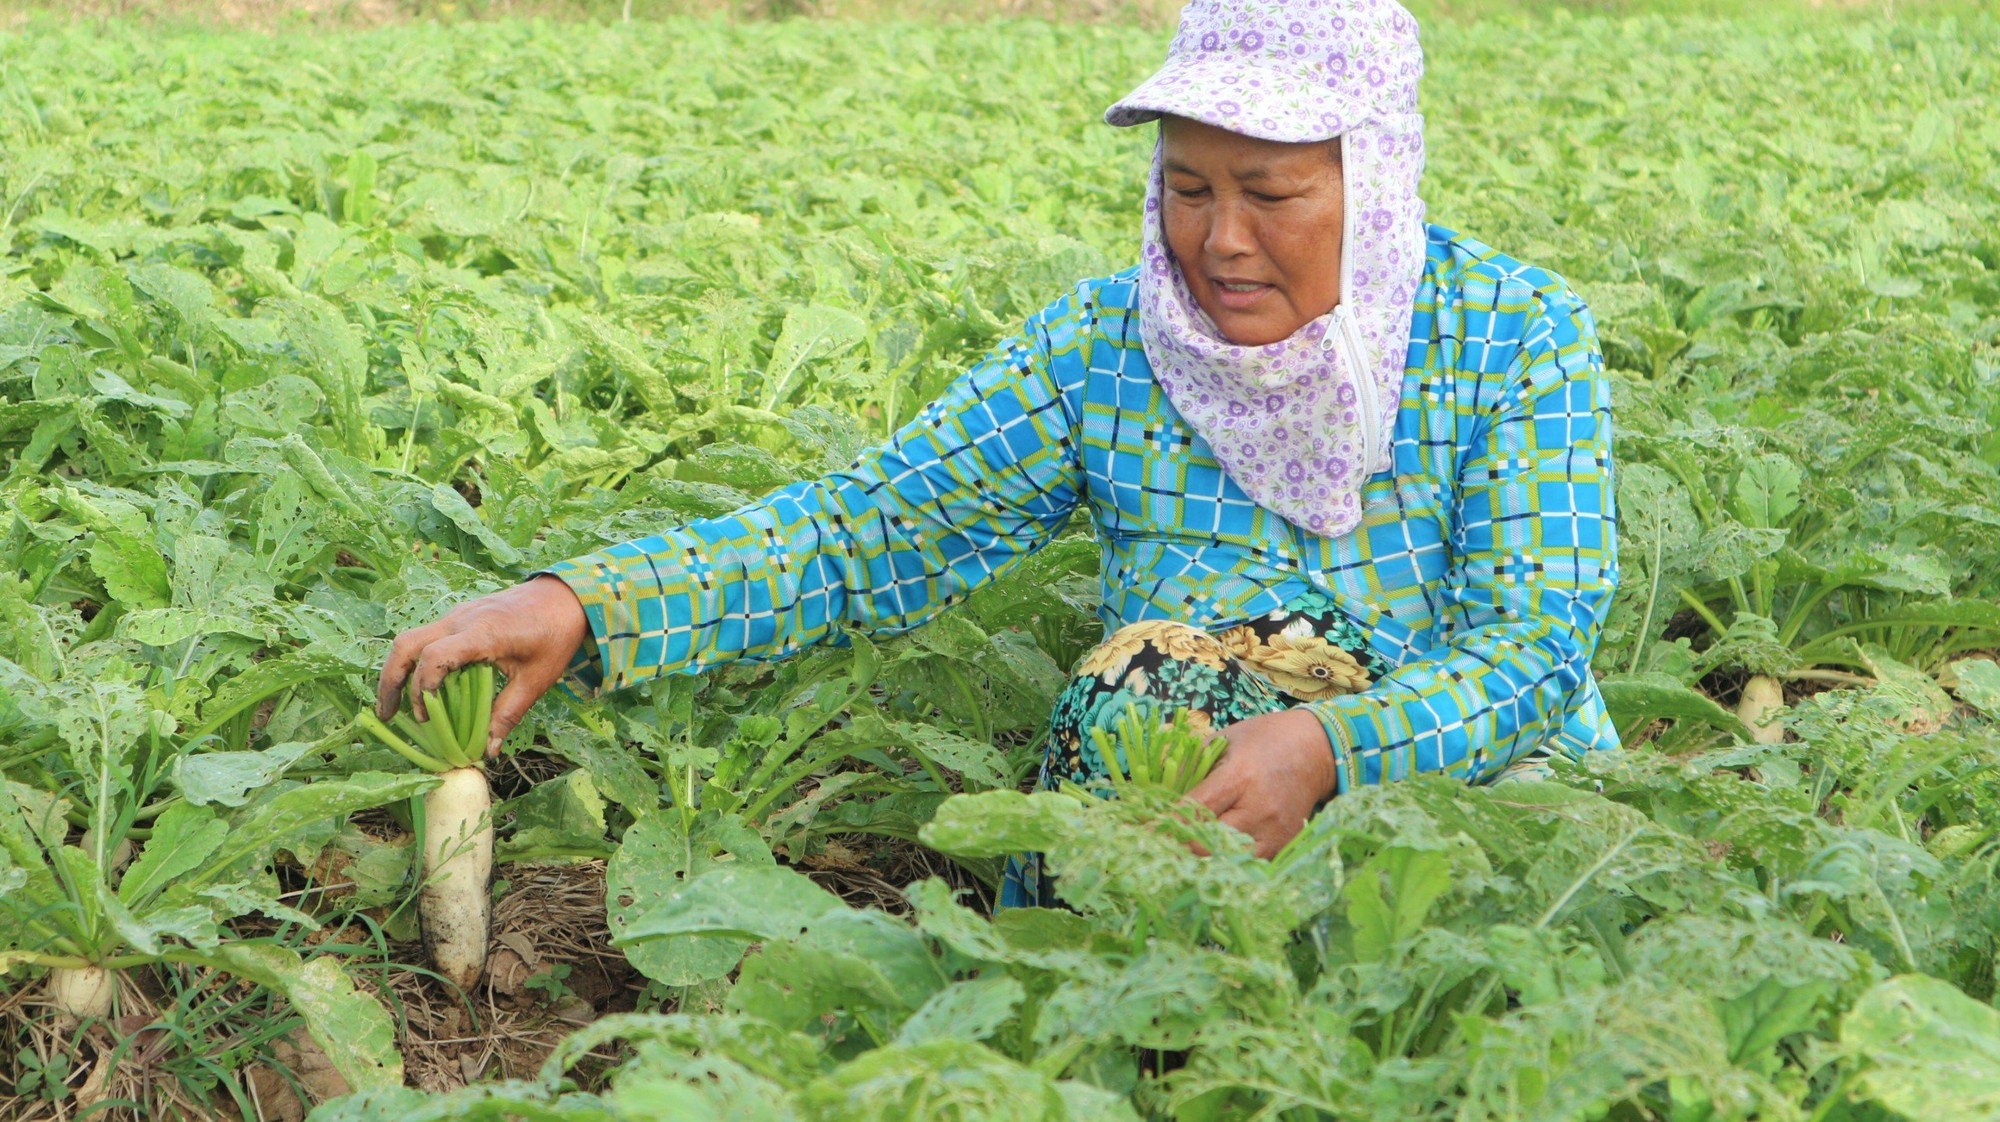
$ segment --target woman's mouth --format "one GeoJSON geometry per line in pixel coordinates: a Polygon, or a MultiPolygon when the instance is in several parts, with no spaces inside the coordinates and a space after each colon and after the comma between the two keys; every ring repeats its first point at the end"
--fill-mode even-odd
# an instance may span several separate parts
{"type": "Polygon", "coordinates": [[[1223,308],[1240,311],[1250,309],[1273,291],[1273,285],[1232,279],[1213,278],[1217,301],[1223,308]]]}

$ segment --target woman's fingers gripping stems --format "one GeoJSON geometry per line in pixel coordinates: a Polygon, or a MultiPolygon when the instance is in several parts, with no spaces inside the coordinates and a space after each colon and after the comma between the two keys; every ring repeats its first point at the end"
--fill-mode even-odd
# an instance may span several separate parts
{"type": "Polygon", "coordinates": [[[500,664],[499,654],[487,633],[479,627],[469,627],[437,639],[423,649],[409,678],[413,707],[419,720],[429,719],[422,706],[424,696],[440,691],[445,677],[453,671],[465,666],[480,663],[500,664]]]}
{"type": "Polygon", "coordinates": [[[375,712],[377,717],[385,722],[391,720],[401,705],[404,687],[412,672],[429,645],[452,632],[451,619],[448,617],[401,633],[395,639],[379,678],[375,712]]]}

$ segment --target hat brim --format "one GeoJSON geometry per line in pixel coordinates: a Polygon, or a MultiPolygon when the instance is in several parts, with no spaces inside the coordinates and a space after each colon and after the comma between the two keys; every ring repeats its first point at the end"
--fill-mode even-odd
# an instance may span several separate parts
{"type": "Polygon", "coordinates": [[[1117,127],[1130,127],[1171,115],[1190,119],[1240,134],[1287,144],[1329,140],[1366,123],[1372,116],[1365,103],[1343,92],[1236,59],[1172,60],[1104,113],[1105,122],[1117,127]]]}

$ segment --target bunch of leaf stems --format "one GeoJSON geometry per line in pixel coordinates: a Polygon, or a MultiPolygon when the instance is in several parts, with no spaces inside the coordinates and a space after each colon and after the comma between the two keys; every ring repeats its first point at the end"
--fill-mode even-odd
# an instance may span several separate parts
{"type": "Polygon", "coordinates": [[[356,720],[380,741],[417,766],[432,773],[480,766],[489,730],[495,679],[493,666],[482,664],[455,670],[446,676],[438,691],[425,693],[422,698],[428,720],[417,720],[413,713],[399,709],[393,718],[394,729],[363,708],[356,720]]]}
{"type": "Polygon", "coordinates": [[[1100,727],[1091,731],[1115,790],[1129,785],[1162,788],[1176,795],[1184,795],[1201,782],[1218,763],[1228,744],[1222,736],[1203,736],[1189,724],[1184,714],[1176,714],[1172,724],[1161,724],[1143,717],[1130,705],[1118,721],[1115,738],[1100,727]],[[1120,768],[1117,747],[1122,744],[1124,767],[1120,768]]]}

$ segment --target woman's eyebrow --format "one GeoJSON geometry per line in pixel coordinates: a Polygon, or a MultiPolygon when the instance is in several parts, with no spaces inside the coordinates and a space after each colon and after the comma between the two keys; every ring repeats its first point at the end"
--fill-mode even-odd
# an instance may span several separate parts
{"type": "MultiPolygon", "coordinates": [[[[1239,181],[1260,181],[1272,178],[1277,174],[1261,164],[1246,169],[1232,172],[1233,178],[1239,181]]],[[[1205,177],[1204,173],[1176,160],[1165,160],[1162,165],[1164,171],[1201,177],[1205,177]]]]}

